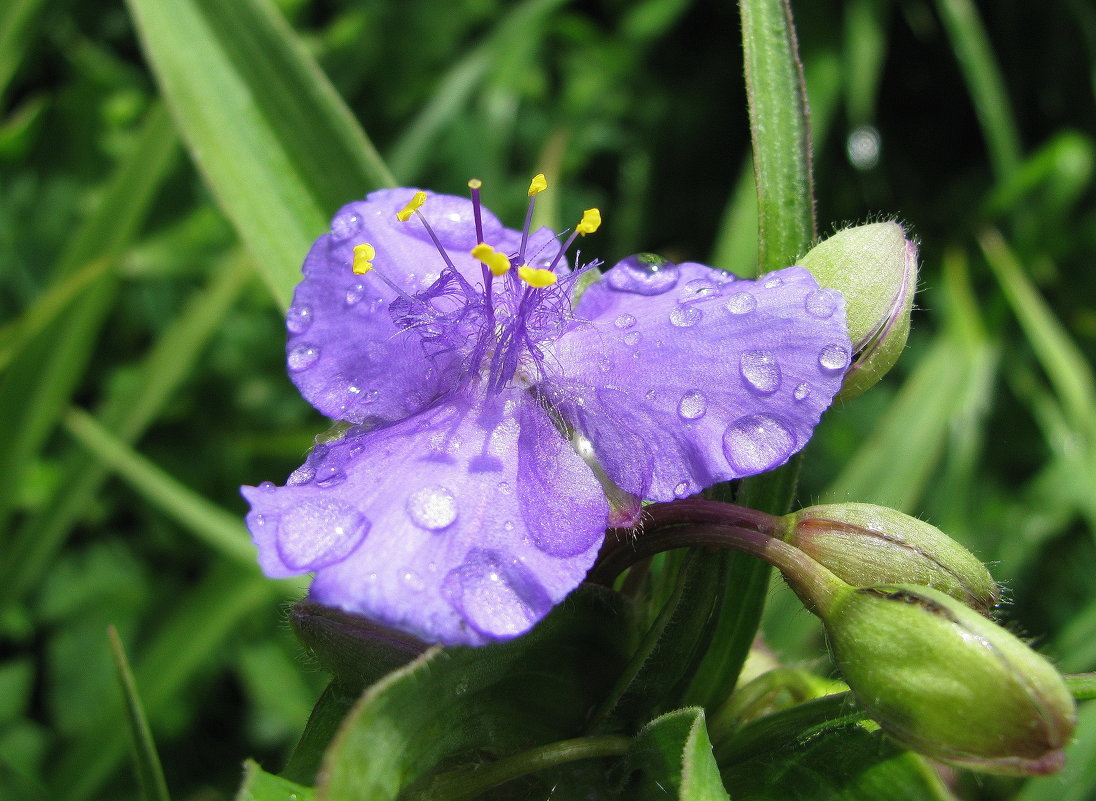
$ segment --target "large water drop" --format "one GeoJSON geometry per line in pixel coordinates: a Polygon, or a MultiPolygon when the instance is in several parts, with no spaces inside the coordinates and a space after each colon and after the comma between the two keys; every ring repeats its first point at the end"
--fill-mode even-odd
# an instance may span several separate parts
{"type": "Polygon", "coordinates": [[[828,289],[818,289],[807,294],[804,300],[804,307],[809,314],[820,319],[826,319],[832,316],[838,306],[839,296],[835,291],[828,289]]]}
{"type": "Polygon", "coordinates": [[[620,291],[649,296],[662,294],[673,288],[677,283],[680,277],[677,265],[653,254],[636,254],[621,261],[606,273],[605,278],[610,288],[620,291]]]}
{"type": "Polygon", "coordinates": [[[312,366],[319,359],[320,351],[316,345],[302,343],[295,346],[291,349],[287,357],[287,363],[290,370],[295,372],[304,370],[312,366]]]}
{"type": "Polygon", "coordinates": [[[463,565],[449,572],[443,583],[443,594],[474,628],[489,637],[510,637],[524,632],[547,612],[552,603],[543,587],[527,568],[498,551],[475,549],[470,551],[463,565]]]}
{"type": "Polygon", "coordinates": [[[308,499],[300,503],[284,513],[280,519],[277,536],[278,551],[284,564],[292,569],[305,570],[315,570],[342,560],[356,548],[366,535],[370,523],[354,506],[334,500],[308,499]]]}
{"type": "Polygon", "coordinates": [[[451,525],[457,519],[457,507],[456,498],[452,491],[439,485],[425,487],[412,493],[407,498],[405,507],[410,518],[417,526],[430,531],[440,531],[451,525]]]}
{"type": "Polygon", "coordinates": [[[796,444],[795,435],[788,425],[778,418],[765,414],[755,414],[739,418],[726,429],[723,435],[723,451],[729,463],[738,475],[751,475],[771,469],[786,460],[794,450],[796,444]]]}
{"type": "Polygon", "coordinates": [[[294,305],[287,310],[286,319],[286,326],[288,331],[292,334],[300,334],[304,333],[311,327],[313,320],[313,313],[311,307],[307,305],[294,305]]]}
{"type": "Polygon", "coordinates": [[[849,350],[844,346],[836,344],[829,344],[822,348],[818,357],[819,365],[825,370],[833,372],[843,370],[848,366],[850,358],[849,350]]]}
{"type": "Polygon", "coordinates": [[[677,327],[690,327],[697,324],[703,318],[703,311],[695,306],[676,305],[670,312],[669,317],[671,324],[677,327]]]}
{"type": "Polygon", "coordinates": [[[690,421],[697,420],[705,415],[707,407],[707,399],[700,391],[693,390],[684,394],[681,399],[678,406],[678,414],[683,420],[690,421]]]}
{"type": "Polygon", "coordinates": [[[756,298],[748,292],[737,292],[730,296],[725,305],[726,309],[733,314],[739,315],[751,312],[756,308],[757,304],[756,298]]]}
{"type": "Polygon", "coordinates": [[[740,360],[740,372],[744,381],[752,391],[766,395],[776,392],[781,383],[781,370],[773,354],[768,351],[747,351],[742,354],[740,360]]]}

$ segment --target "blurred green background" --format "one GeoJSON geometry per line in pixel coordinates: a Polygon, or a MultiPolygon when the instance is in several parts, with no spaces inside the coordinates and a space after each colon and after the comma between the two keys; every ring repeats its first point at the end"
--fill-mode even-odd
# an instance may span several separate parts
{"type": "MultiPolygon", "coordinates": [[[[0,5],[0,721],[0,799],[135,799],[123,714],[104,630],[116,624],[129,653],[175,799],[231,798],[245,755],[278,769],[324,683],[285,624],[285,608],[306,582],[268,582],[253,565],[237,485],[285,479],[327,423],[299,397],[284,374],[282,307],[305,248],[339,206],[383,181],[356,118],[398,182],[460,193],[469,177],[483,178],[485,202],[512,225],[519,223],[529,176],[543,170],[554,186],[539,210],[545,224],[568,225],[585,206],[599,205],[607,222],[583,254],[609,262],[644,249],[751,273],[756,263],[756,218],[735,3],[676,0],[406,0],[284,0],[280,2],[5,0],[0,5]],[[210,75],[196,90],[170,81],[195,68],[210,75]],[[169,86],[170,114],[146,53],[169,86]]],[[[969,2],[965,0],[793,1],[812,112],[820,234],[849,222],[898,216],[921,243],[923,272],[911,343],[895,371],[868,395],[830,412],[807,453],[800,501],[847,499],[888,504],[929,519],[989,561],[1011,596],[1001,618],[1071,672],[1096,670],[1096,307],[1096,206],[1092,179],[1096,125],[1096,10],[1088,0],[969,2]]],[[[963,798],[1096,799],[1096,715],[1089,705],[1064,775],[1033,781],[956,777],[963,798]]],[[[765,636],[788,661],[823,665],[824,646],[815,622],[783,587],[773,587],[765,636]]]]}

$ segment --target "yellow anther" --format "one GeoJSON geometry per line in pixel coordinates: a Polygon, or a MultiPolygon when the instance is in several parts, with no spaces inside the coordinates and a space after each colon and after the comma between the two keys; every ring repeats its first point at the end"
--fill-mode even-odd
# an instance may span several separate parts
{"type": "Polygon", "coordinates": [[[396,213],[397,219],[402,222],[408,220],[424,203],[426,199],[426,193],[422,191],[418,191],[402,210],[396,213]]]}
{"type": "Polygon", "coordinates": [[[528,196],[532,197],[548,188],[548,184],[544,174],[538,173],[531,181],[528,192],[528,196]]]}
{"type": "Polygon", "coordinates": [[[496,250],[488,244],[480,243],[471,250],[471,255],[485,264],[493,275],[497,277],[502,275],[509,271],[511,267],[510,262],[506,255],[496,250]]]}
{"type": "Polygon", "coordinates": [[[584,210],[581,220],[575,228],[576,232],[583,235],[593,233],[601,226],[601,218],[600,211],[596,208],[584,210]]]}
{"type": "Polygon", "coordinates": [[[544,288],[552,285],[556,282],[557,277],[554,273],[547,269],[529,267],[528,265],[524,265],[518,268],[518,277],[532,287],[537,288],[544,288]]]}
{"type": "Polygon", "coordinates": [[[375,257],[376,253],[374,247],[368,243],[363,243],[355,246],[352,267],[354,274],[363,275],[373,269],[372,261],[375,257]]]}
{"type": "Polygon", "coordinates": [[[480,189],[482,186],[482,180],[473,178],[469,180],[467,185],[471,189],[480,189]]]}

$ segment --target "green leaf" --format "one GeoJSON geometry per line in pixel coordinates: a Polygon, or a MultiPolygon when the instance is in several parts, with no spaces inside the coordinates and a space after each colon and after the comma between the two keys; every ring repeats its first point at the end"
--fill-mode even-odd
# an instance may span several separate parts
{"type": "Polygon", "coordinates": [[[147,801],[169,801],[169,796],[161,765],[138,694],[135,680],[129,666],[121,640],[116,629],[112,626],[107,630],[116,669],[123,690],[130,735],[132,740],[136,772],[143,799],[147,801]]]}
{"type": "Polygon", "coordinates": [[[300,263],[315,238],[325,231],[330,217],[340,205],[363,195],[367,190],[395,183],[374,148],[324,74],[268,0],[183,0],[167,3],[156,0],[128,0],[145,52],[196,164],[284,309],[300,276],[300,263]]]}
{"type": "Polygon", "coordinates": [[[917,756],[902,749],[879,731],[871,732],[857,722],[820,731],[788,732],[787,744],[752,756],[724,769],[723,779],[736,801],[946,801],[950,795],[935,772],[917,756]]]}
{"type": "Polygon", "coordinates": [[[639,733],[622,766],[626,786],[621,796],[638,801],[661,801],[674,797],[680,801],[730,801],[720,777],[706,729],[704,711],[699,708],[687,708],[668,713],[650,722],[639,733]]]}
{"type": "Polygon", "coordinates": [[[312,788],[303,786],[266,772],[258,764],[251,760],[246,760],[244,780],[236,796],[234,801],[312,801],[314,794],[312,788]]]}
{"type": "Polygon", "coordinates": [[[619,595],[599,587],[585,586],[576,591],[529,634],[511,641],[478,648],[434,649],[371,687],[350,714],[327,754],[320,780],[318,798],[339,801],[394,799],[417,782],[425,782],[443,759],[450,768],[457,757],[481,759],[484,752],[499,757],[582,733],[589,709],[604,697],[624,666],[630,630],[629,615],[619,595]]]}

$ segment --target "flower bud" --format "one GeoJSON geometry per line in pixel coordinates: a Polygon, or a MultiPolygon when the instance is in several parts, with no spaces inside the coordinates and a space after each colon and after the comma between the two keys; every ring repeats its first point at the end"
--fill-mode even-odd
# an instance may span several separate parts
{"type": "Polygon", "coordinates": [[[867,587],[882,584],[901,583],[929,586],[945,593],[980,612],[986,613],[999,602],[999,588],[984,564],[962,546],[933,526],[896,510],[870,504],[848,503],[808,507],[783,518],[786,529],[781,539],[805,552],[847,583],[856,587],[867,587]]]}
{"type": "Polygon", "coordinates": [[[873,718],[894,738],[930,757],[984,772],[1020,775],[1041,775],[1060,769],[1076,723],[1075,703],[1061,676],[1047,660],[1004,629],[941,592],[926,587],[887,585],[846,591],[825,609],[824,620],[835,662],[855,695],[873,718]]]}
{"type": "Polygon", "coordinates": [[[845,296],[848,327],[854,355],[837,400],[847,400],[860,394],[880,380],[898,359],[908,337],[910,316],[917,278],[917,246],[905,238],[905,231],[898,223],[891,221],[851,227],[837,233],[811,249],[798,263],[809,270],[822,287],[839,290],[845,296]]]}
{"type": "Polygon", "coordinates": [[[303,599],[290,610],[289,620],[299,639],[315,657],[322,668],[348,687],[365,687],[391,671],[404,665],[421,654],[426,647],[423,643],[407,634],[386,627],[362,617],[303,599]]]}

